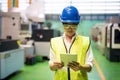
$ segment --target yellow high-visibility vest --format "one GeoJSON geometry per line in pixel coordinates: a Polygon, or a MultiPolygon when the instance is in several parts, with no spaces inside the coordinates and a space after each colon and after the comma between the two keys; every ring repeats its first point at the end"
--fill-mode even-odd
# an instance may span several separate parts
{"type": "MultiPolygon", "coordinates": [[[[80,35],[76,36],[76,37],[71,46],[69,50],[69,53],[72,54],[77,54],[77,62],[78,62],[82,65],[86,64],[85,63],[86,54],[90,44],[90,40],[89,37],[79,36],[80,35]]],[[[55,55],[56,59],[56,60],[60,61],[60,55],[61,53],[64,54],[62,53],[66,54],[67,52],[67,50],[64,43],[63,37],[55,37],[57,38],[52,38],[50,42],[51,43],[51,47],[55,55]]],[[[77,71],[73,71],[71,68],[70,71],[70,76],[71,80],[88,80],[87,73],[88,72],[79,71],[81,70],[77,71]]],[[[57,70],[55,73],[54,80],[68,80],[67,77],[67,70],[57,70]]]]}

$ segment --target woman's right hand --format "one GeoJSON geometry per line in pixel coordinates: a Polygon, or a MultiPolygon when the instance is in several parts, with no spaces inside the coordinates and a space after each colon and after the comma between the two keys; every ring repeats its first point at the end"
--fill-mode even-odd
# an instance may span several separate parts
{"type": "Polygon", "coordinates": [[[52,62],[54,63],[50,65],[51,70],[56,70],[61,69],[64,65],[64,63],[62,62],[52,62]]]}

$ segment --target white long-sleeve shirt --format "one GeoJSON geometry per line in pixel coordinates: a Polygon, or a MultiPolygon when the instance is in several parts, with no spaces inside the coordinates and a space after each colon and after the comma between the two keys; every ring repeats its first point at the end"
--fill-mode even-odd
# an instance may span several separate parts
{"type": "MultiPolygon", "coordinates": [[[[93,64],[93,54],[91,46],[90,46],[88,50],[86,55],[85,64],[90,64],[92,68],[93,64]]],[[[72,40],[70,41],[72,42],[68,42],[64,34],[63,36],[64,42],[68,52],[69,50],[69,49],[73,41],[77,35],[73,36],[72,40]]],[[[50,57],[49,64],[54,63],[52,62],[56,61],[56,58],[54,53],[52,49],[50,47],[50,57]]]]}

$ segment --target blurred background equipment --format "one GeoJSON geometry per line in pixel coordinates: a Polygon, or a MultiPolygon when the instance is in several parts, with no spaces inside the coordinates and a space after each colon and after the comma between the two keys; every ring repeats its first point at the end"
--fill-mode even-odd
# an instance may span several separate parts
{"type": "Polygon", "coordinates": [[[25,14],[30,21],[35,22],[44,22],[45,20],[45,16],[44,5],[44,1],[42,0],[36,0],[32,2],[33,3],[29,5],[31,6],[28,6],[25,12],[25,14]]]}
{"type": "Polygon", "coordinates": [[[21,18],[20,17],[20,13],[18,12],[1,12],[1,17],[2,15],[1,20],[2,20],[1,23],[2,21],[1,26],[2,26],[1,33],[1,37],[2,39],[6,39],[6,37],[10,35],[12,38],[13,39],[19,39],[19,31],[21,18]],[[6,24],[6,22],[7,22],[7,23],[6,24]]]}
{"type": "Polygon", "coordinates": [[[50,39],[54,37],[60,36],[60,32],[56,30],[51,30],[53,29],[49,30],[35,29],[33,31],[32,37],[35,42],[35,47],[36,55],[39,55],[44,57],[48,57],[49,59],[49,55],[50,43],[50,39]]]}
{"type": "Polygon", "coordinates": [[[3,79],[7,77],[11,74],[19,70],[24,67],[24,50],[23,49],[19,49],[19,45],[17,44],[17,40],[2,39],[0,41],[0,79],[3,79]]]}
{"type": "Polygon", "coordinates": [[[109,26],[107,26],[106,31],[107,35],[106,33],[106,50],[105,48],[106,52],[105,50],[105,56],[111,61],[115,61],[119,62],[120,60],[120,53],[119,55],[120,51],[120,27],[119,23],[115,23],[109,26]]]}

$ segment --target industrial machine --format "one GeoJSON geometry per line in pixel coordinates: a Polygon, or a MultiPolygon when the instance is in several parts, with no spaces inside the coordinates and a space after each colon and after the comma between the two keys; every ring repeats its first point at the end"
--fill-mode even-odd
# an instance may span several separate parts
{"type": "Polygon", "coordinates": [[[101,54],[105,54],[105,46],[106,34],[105,36],[106,32],[107,31],[105,31],[108,24],[106,23],[98,23],[100,24],[96,24],[93,28],[92,26],[91,33],[91,34],[93,41],[97,42],[96,43],[96,47],[103,53],[101,54]]]}
{"type": "Polygon", "coordinates": [[[2,52],[14,49],[18,49],[19,47],[17,43],[17,40],[13,40],[5,39],[0,39],[0,52],[2,52]]]}
{"type": "Polygon", "coordinates": [[[24,67],[24,50],[22,49],[13,49],[15,50],[3,51],[5,52],[0,52],[0,79],[3,79],[7,77],[13,73],[19,70],[23,67],[24,67]]]}
{"type": "Polygon", "coordinates": [[[105,56],[111,61],[116,61],[116,62],[120,61],[120,25],[117,23],[113,23],[115,24],[110,24],[112,25],[107,26],[106,31],[106,50],[105,48],[106,52],[105,50],[105,56]]]}
{"type": "Polygon", "coordinates": [[[105,57],[111,61],[120,61],[120,25],[117,23],[109,23],[105,24],[96,24],[95,27],[92,28],[91,32],[94,32],[92,33],[91,34],[94,40],[95,37],[96,47],[103,53],[101,54],[105,55],[105,57]]]}
{"type": "Polygon", "coordinates": [[[21,18],[20,20],[20,13],[15,12],[17,13],[13,12],[1,12],[0,15],[1,17],[2,15],[1,20],[2,20],[1,23],[2,21],[1,26],[1,37],[2,39],[6,39],[7,36],[11,36],[13,40],[14,39],[19,39],[19,34],[20,22],[21,18]],[[6,22],[7,22],[7,23],[6,24],[6,22]]]}
{"type": "Polygon", "coordinates": [[[35,51],[36,55],[39,55],[45,57],[49,57],[50,43],[50,38],[52,38],[60,35],[60,32],[56,30],[48,30],[38,29],[34,29],[33,32],[32,36],[35,42],[34,41],[35,47],[35,51]]]}
{"type": "Polygon", "coordinates": [[[4,79],[5,78],[11,74],[19,70],[23,67],[24,67],[24,50],[19,48],[18,43],[17,45],[17,40],[7,40],[1,39],[0,42],[0,79],[4,79]]]}
{"type": "Polygon", "coordinates": [[[22,23],[20,24],[19,33],[19,38],[22,38],[31,37],[31,28],[30,23],[22,23]]]}

